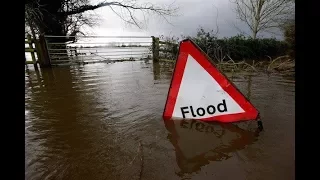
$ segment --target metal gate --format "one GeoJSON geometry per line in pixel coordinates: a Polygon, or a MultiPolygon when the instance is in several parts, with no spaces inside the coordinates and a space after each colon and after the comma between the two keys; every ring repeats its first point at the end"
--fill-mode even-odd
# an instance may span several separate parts
{"type": "Polygon", "coordinates": [[[144,60],[152,58],[152,38],[148,36],[45,36],[47,47],[51,65],[74,64],[85,64],[99,62],[103,62],[130,61],[144,60]]]}

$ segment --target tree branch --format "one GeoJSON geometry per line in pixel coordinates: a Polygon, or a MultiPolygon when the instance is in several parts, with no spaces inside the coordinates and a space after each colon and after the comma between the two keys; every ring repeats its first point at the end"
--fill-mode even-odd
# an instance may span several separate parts
{"type": "Polygon", "coordinates": [[[156,7],[153,6],[155,5],[147,5],[143,6],[129,5],[118,2],[103,2],[96,5],[85,5],[72,9],[71,11],[61,12],[64,15],[70,15],[82,13],[86,11],[93,10],[103,7],[108,6],[116,6],[125,8],[129,9],[138,10],[147,10],[156,12],[157,14],[164,15],[172,15],[172,13],[176,10],[174,9],[167,9],[156,7]]]}

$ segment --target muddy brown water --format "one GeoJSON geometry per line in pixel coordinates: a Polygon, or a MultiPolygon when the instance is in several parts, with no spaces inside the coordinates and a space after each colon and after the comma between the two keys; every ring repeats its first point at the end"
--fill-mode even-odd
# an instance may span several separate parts
{"type": "Polygon", "coordinates": [[[231,79],[260,111],[265,131],[256,134],[257,123],[253,121],[231,124],[209,123],[198,121],[171,121],[165,123],[161,118],[171,77],[170,65],[162,65],[142,62],[127,62],[108,64],[88,64],[83,66],[63,67],[41,70],[38,74],[30,65],[25,71],[25,173],[26,179],[34,180],[41,179],[91,179],[95,180],[124,179],[148,179],[152,180],[183,179],[244,179],[253,180],[268,179],[290,180],[295,179],[295,141],[295,88],[294,79],[283,77],[279,75],[269,75],[262,73],[251,75],[239,74],[231,79]]]}

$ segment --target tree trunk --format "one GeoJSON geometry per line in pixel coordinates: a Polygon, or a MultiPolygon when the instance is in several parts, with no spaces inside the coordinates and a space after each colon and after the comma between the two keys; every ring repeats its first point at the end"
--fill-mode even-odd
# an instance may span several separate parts
{"type": "Polygon", "coordinates": [[[258,27],[259,23],[257,19],[256,19],[253,26],[252,34],[252,38],[255,39],[256,39],[256,38],[258,31],[258,27]]]}
{"type": "Polygon", "coordinates": [[[257,32],[255,31],[253,31],[253,37],[252,35],[253,39],[256,39],[257,32]]]}

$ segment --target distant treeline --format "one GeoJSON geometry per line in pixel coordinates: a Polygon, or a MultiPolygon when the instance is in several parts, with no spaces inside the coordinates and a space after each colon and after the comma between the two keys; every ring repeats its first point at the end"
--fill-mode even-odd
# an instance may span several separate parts
{"type": "MultiPolygon", "coordinates": [[[[206,32],[202,29],[200,29],[195,37],[183,37],[192,39],[198,46],[214,60],[221,61],[221,60],[226,61],[231,59],[235,61],[250,60],[268,60],[271,58],[273,59],[277,57],[289,54],[292,50],[292,46],[287,42],[278,40],[274,38],[254,39],[250,37],[246,37],[242,35],[238,35],[233,37],[227,38],[219,39],[211,32],[206,32]]],[[[172,38],[166,38],[165,42],[168,41],[178,43],[178,38],[172,38]]]]}

